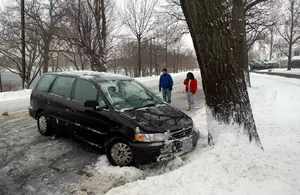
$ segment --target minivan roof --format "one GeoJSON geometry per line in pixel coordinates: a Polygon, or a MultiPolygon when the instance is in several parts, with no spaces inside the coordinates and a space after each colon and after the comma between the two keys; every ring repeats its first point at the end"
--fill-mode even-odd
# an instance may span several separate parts
{"type": "Polygon", "coordinates": [[[105,72],[87,71],[66,71],[64,72],[49,72],[44,74],[46,74],[71,76],[79,77],[83,78],[88,79],[99,81],[104,80],[117,80],[130,79],[130,77],[124,75],[107,73],[105,72]]]}

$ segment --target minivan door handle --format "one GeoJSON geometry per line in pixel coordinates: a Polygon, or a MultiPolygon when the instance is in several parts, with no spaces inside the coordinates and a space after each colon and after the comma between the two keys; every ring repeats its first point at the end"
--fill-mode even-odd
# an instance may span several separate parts
{"type": "Polygon", "coordinates": [[[45,103],[49,105],[50,105],[51,101],[50,103],[50,100],[45,100],[45,103]]]}

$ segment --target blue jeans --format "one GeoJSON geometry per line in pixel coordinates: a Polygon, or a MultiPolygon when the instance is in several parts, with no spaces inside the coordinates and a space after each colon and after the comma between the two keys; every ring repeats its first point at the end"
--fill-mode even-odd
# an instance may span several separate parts
{"type": "Polygon", "coordinates": [[[164,101],[170,104],[171,102],[171,90],[168,88],[164,88],[166,89],[162,89],[162,93],[164,101]]]}

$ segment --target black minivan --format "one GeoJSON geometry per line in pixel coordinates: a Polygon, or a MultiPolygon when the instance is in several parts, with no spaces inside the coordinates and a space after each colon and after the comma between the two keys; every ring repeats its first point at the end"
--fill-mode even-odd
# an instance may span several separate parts
{"type": "Polygon", "coordinates": [[[172,107],[166,103],[153,92],[143,85],[135,80],[126,76],[95,72],[91,71],[72,71],[74,72],[47,73],[42,76],[33,90],[30,99],[30,103],[29,112],[30,116],[36,119],[39,132],[43,135],[47,136],[53,134],[57,130],[71,134],[78,138],[91,144],[105,149],[108,159],[113,165],[122,166],[127,166],[135,164],[142,164],[171,159],[176,156],[186,153],[194,149],[199,138],[199,131],[195,128],[191,118],[177,109],[172,107]]]}

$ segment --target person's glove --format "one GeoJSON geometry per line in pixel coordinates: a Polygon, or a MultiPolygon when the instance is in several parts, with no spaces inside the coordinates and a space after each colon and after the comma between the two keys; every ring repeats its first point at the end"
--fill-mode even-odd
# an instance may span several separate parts
{"type": "Polygon", "coordinates": [[[171,92],[172,91],[172,87],[170,87],[171,92]]]}
{"type": "Polygon", "coordinates": [[[159,92],[161,92],[161,88],[159,88],[159,92]]]}

